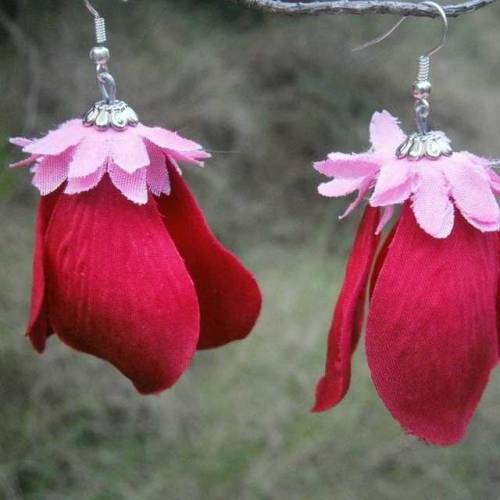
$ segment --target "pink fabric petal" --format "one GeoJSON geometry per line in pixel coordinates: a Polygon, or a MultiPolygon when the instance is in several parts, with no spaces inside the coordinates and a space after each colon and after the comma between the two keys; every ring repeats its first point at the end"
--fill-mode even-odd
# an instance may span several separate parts
{"type": "Polygon", "coordinates": [[[170,154],[166,153],[164,153],[168,161],[174,168],[180,176],[183,176],[183,173],[180,167],[177,162],[170,154]]]}
{"type": "Polygon", "coordinates": [[[190,140],[183,138],[176,133],[159,127],[148,127],[141,124],[134,129],[137,133],[162,149],[166,149],[171,151],[186,152],[198,150],[202,150],[202,146],[190,140]]]}
{"type": "Polygon", "coordinates": [[[406,134],[401,129],[399,125],[399,120],[386,111],[375,112],[370,123],[370,139],[375,151],[389,154],[394,156],[397,149],[407,138],[406,134]]]}
{"type": "Polygon", "coordinates": [[[459,209],[464,217],[474,226],[481,230],[498,230],[500,227],[500,211],[496,200],[490,186],[490,178],[485,168],[474,164],[467,160],[462,159],[458,153],[451,159],[441,161],[441,168],[450,185],[450,190],[456,205],[459,209]]]}
{"type": "Polygon", "coordinates": [[[380,206],[398,204],[402,203],[411,196],[412,188],[412,175],[411,168],[405,160],[397,160],[384,165],[381,169],[378,175],[374,191],[370,199],[370,205],[375,207],[380,206]]]}
{"type": "Polygon", "coordinates": [[[64,193],[70,195],[85,192],[96,187],[106,172],[107,169],[105,165],[104,165],[88,176],[82,177],[69,178],[64,193]]]}
{"type": "Polygon", "coordinates": [[[9,166],[10,168],[14,168],[29,167],[39,159],[42,157],[39,155],[31,155],[31,156],[23,160],[13,163],[12,162],[9,166]]]}
{"type": "Polygon", "coordinates": [[[166,164],[166,156],[161,150],[152,144],[148,146],[148,150],[151,163],[147,170],[147,184],[152,193],[159,197],[162,194],[170,195],[171,187],[170,180],[166,164]]]}
{"type": "Polygon", "coordinates": [[[90,133],[75,149],[72,160],[69,165],[69,178],[82,177],[86,177],[95,172],[106,163],[110,155],[110,150],[109,137],[106,132],[98,133],[90,133]]]}
{"type": "Polygon", "coordinates": [[[130,129],[122,132],[114,131],[107,132],[111,140],[110,145],[112,150],[110,155],[113,163],[129,174],[133,173],[141,168],[148,166],[150,163],[148,152],[144,143],[144,139],[137,135],[130,132],[130,129]]]}
{"type": "Polygon", "coordinates": [[[352,203],[348,206],[346,210],[338,219],[342,219],[346,217],[352,213],[361,203],[364,199],[370,188],[372,179],[370,178],[366,178],[360,185],[358,189],[358,193],[356,197],[352,203]]]}
{"type": "Polygon", "coordinates": [[[80,142],[86,134],[87,130],[82,124],[80,120],[73,120],[63,124],[57,129],[48,133],[45,137],[34,141],[30,144],[24,147],[23,151],[28,153],[35,154],[56,156],[63,153],[70,148],[80,143],[80,142]]]}
{"type": "Polygon", "coordinates": [[[320,184],[318,188],[318,192],[322,195],[328,197],[338,197],[348,195],[359,189],[359,187],[363,184],[364,178],[336,178],[330,181],[320,184]]]}
{"type": "Polygon", "coordinates": [[[382,212],[382,213],[379,224],[377,227],[376,232],[375,232],[377,235],[382,233],[386,224],[387,224],[392,217],[394,213],[394,207],[392,206],[388,206],[381,208],[382,212]]]}
{"type": "Polygon", "coordinates": [[[9,138],[9,142],[14,145],[19,147],[24,148],[28,146],[33,143],[33,140],[21,137],[20,137],[9,138]]]}
{"type": "Polygon", "coordinates": [[[496,322],[496,303],[499,278],[498,234],[484,234],[472,227],[458,214],[451,236],[443,240],[432,238],[419,228],[410,209],[406,207],[389,248],[373,293],[366,332],[366,347],[368,362],[377,391],[391,413],[409,433],[437,445],[452,445],[462,438],[486,385],[491,371],[498,362],[498,346],[496,322]]]}
{"type": "Polygon", "coordinates": [[[113,184],[126,198],[135,203],[142,205],[147,203],[148,199],[148,194],[146,178],[146,170],[145,168],[138,170],[132,174],[129,174],[113,164],[110,164],[108,168],[109,175],[113,184]]]}
{"type": "Polygon", "coordinates": [[[490,184],[491,188],[496,194],[500,194],[500,177],[496,172],[489,168],[488,173],[490,180],[490,184]]]}
{"type": "Polygon", "coordinates": [[[173,159],[177,161],[182,163],[194,165],[202,167],[204,166],[204,161],[210,158],[212,156],[203,150],[191,152],[181,152],[177,151],[167,150],[168,156],[173,159]]]}
{"type": "Polygon", "coordinates": [[[337,176],[342,177],[353,177],[357,178],[361,177],[374,175],[378,171],[379,167],[375,162],[371,154],[355,154],[351,155],[342,153],[331,153],[326,160],[314,163],[314,167],[318,172],[331,177],[337,176]]]}
{"type": "Polygon", "coordinates": [[[419,180],[412,198],[412,207],[418,223],[423,230],[436,238],[445,238],[449,236],[453,227],[454,219],[454,208],[449,198],[448,189],[444,176],[437,168],[426,168],[420,171],[419,176],[419,180]]]}
{"type": "Polygon", "coordinates": [[[44,158],[39,164],[32,180],[33,185],[39,190],[42,196],[49,194],[57,189],[66,180],[68,171],[68,155],[61,155],[63,156],[55,157],[49,156],[44,158]]]}

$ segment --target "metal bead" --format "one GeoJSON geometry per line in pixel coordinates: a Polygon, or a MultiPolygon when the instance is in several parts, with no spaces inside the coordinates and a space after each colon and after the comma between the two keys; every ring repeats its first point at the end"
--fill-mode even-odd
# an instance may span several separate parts
{"type": "Polygon", "coordinates": [[[413,87],[413,94],[414,98],[419,99],[426,99],[430,96],[431,92],[432,84],[428,81],[416,81],[413,87]]]}
{"type": "Polygon", "coordinates": [[[418,82],[417,80],[413,86],[413,97],[416,99],[428,99],[431,94],[431,91],[432,87],[431,82],[428,81],[424,82],[418,82]]]}
{"type": "Polygon", "coordinates": [[[98,46],[91,49],[90,54],[90,59],[97,65],[105,65],[109,62],[110,58],[110,52],[108,48],[102,46],[98,46]]]}

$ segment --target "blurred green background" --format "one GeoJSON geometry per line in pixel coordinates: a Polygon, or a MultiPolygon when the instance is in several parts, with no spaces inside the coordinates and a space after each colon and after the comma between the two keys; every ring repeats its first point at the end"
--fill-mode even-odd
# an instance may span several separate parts
{"type": "MultiPolygon", "coordinates": [[[[463,443],[447,450],[428,446],[404,434],[376,396],[361,348],[357,353],[351,390],[341,407],[321,415],[309,415],[314,386],[323,369],[327,329],[357,217],[340,224],[336,219],[347,202],[321,199],[315,192],[320,179],[310,164],[332,150],[353,151],[367,148],[369,120],[373,111],[385,108],[399,116],[408,130],[413,128],[410,95],[418,55],[439,37],[439,23],[427,20],[410,20],[385,44],[355,54],[349,49],[383,31],[395,20],[390,17],[323,17],[297,19],[267,16],[238,8],[224,0],[107,0],[94,2],[108,19],[112,71],[119,83],[119,95],[137,110],[144,122],[174,128],[206,145],[215,154],[205,170],[185,169],[186,175],[221,240],[240,254],[260,280],[266,299],[260,323],[247,341],[217,351],[200,353],[176,387],[159,397],[141,398],[118,372],[101,361],[72,352],[53,338],[44,357],[34,353],[23,335],[29,301],[34,216],[37,197],[26,171],[0,171],[0,499],[63,500],[332,499],[500,499],[500,376],[496,373],[463,443]]],[[[4,143],[8,135],[36,135],[86,110],[97,96],[94,70],[86,55],[93,42],[92,21],[79,0],[3,0],[0,9],[0,126],[2,165],[19,156],[4,143]]],[[[453,138],[456,147],[499,158],[500,4],[474,14],[451,21],[449,43],[433,60],[433,121],[453,138]]]]}

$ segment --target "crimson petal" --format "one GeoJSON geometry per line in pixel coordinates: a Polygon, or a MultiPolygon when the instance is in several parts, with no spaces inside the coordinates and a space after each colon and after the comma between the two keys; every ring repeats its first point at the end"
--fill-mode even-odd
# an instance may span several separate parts
{"type": "Polygon", "coordinates": [[[166,230],[153,200],[142,207],[130,202],[105,177],[95,189],[78,195],[62,195],[58,200],[46,237],[46,256],[50,319],[55,331],[64,342],[76,349],[104,359],[112,363],[130,379],[142,394],[156,393],[172,386],[187,367],[195,351],[199,333],[199,310],[194,285],[176,248],[166,230]]]}
{"type": "Polygon", "coordinates": [[[45,349],[47,338],[53,333],[48,319],[45,288],[44,243],[44,238],[56,203],[61,193],[62,187],[56,191],[40,198],[36,219],[35,228],[35,245],[33,261],[33,273],[32,294],[29,320],[26,334],[30,339],[33,346],[38,352],[42,353],[45,349]]]}
{"type": "Polygon", "coordinates": [[[443,240],[433,238],[419,228],[409,205],[404,210],[375,287],[367,323],[366,344],[368,361],[377,391],[392,414],[408,432],[434,444],[449,445],[458,441],[463,435],[483,392],[491,371],[498,359],[496,332],[496,297],[499,272],[497,234],[479,232],[458,215],[451,235],[443,240]]]}
{"type": "Polygon", "coordinates": [[[169,165],[169,171],[172,187],[170,195],[156,198],[166,226],[184,260],[196,287],[201,313],[201,330],[198,348],[203,349],[215,348],[246,337],[255,325],[260,312],[262,299],[258,284],[252,275],[231,252],[222,246],[210,229],[195,199],[176,169],[169,165]]]}
{"type": "Polygon", "coordinates": [[[369,289],[369,293],[370,301],[373,294],[374,289],[379,275],[383,265],[391,244],[393,240],[395,232],[397,228],[397,222],[390,231],[382,245],[381,249],[379,251],[375,261],[371,275],[369,289]]]}
{"type": "Polygon", "coordinates": [[[376,229],[379,222],[379,209],[368,206],[361,221],[347,266],[343,285],[335,309],[328,339],[328,347],[325,374],[320,380],[316,388],[316,400],[312,411],[317,412],[326,411],[339,403],[344,397],[349,387],[351,374],[351,357],[357,345],[362,327],[366,291],[370,271],[380,237],[375,234],[376,229]]]}

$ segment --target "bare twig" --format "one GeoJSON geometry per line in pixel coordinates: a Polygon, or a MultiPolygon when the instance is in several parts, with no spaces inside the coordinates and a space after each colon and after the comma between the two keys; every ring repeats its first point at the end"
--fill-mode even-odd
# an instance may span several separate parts
{"type": "MultiPolygon", "coordinates": [[[[282,0],[232,0],[237,3],[247,7],[271,13],[293,15],[341,14],[353,14],[357,15],[370,14],[387,14],[403,16],[436,17],[440,14],[430,6],[414,2],[386,0],[315,0],[307,2],[297,2],[282,0]]],[[[443,6],[447,16],[454,17],[473,12],[495,2],[497,0],[469,0],[461,3],[443,6]]]]}

